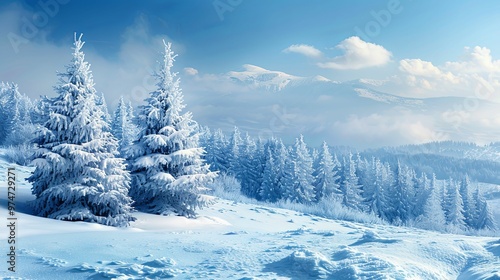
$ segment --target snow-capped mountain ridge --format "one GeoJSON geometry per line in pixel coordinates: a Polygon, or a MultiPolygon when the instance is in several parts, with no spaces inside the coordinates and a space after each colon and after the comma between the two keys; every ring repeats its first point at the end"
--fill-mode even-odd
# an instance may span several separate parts
{"type": "Polygon", "coordinates": [[[323,94],[337,94],[341,92],[350,93],[357,96],[388,104],[398,104],[414,106],[423,104],[423,100],[419,99],[407,98],[374,90],[369,87],[379,85],[385,81],[369,80],[364,79],[342,82],[334,81],[320,75],[309,77],[302,77],[289,74],[279,71],[268,70],[264,68],[255,65],[245,64],[242,71],[232,71],[225,74],[229,79],[237,83],[249,86],[255,89],[259,89],[272,92],[282,92],[285,94],[298,90],[307,91],[303,89],[314,88],[319,89],[318,91],[323,94]]]}

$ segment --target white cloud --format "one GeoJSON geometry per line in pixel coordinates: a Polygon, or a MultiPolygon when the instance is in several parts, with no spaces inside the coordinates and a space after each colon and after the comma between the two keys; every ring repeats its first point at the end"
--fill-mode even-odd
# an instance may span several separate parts
{"type": "Polygon", "coordinates": [[[288,53],[298,53],[308,57],[317,58],[322,56],[322,52],[314,47],[310,45],[300,44],[294,44],[283,50],[283,52],[288,53]]]}
{"type": "Polygon", "coordinates": [[[442,72],[430,62],[419,60],[421,59],[405,59],[400,61],[400,65],[399,69],[412,75],[419,76],[429,77],[438,76],[442,75],[442,72]]]}
{"type": "Polygon", "coordinates": [[[382,46],[366,42],[357,37],[355,36],[345,39],[345,40],[335,47],[343,51],[343,55],[335,57],[326,62],[317,63],[319,67],[340,70],[353,70],[385,65],[390,61],[392,54],[382,46]]]}
{"type": "Polygon", "coordinates": [[[426,116],[420,116],[409,113],[401,112],[382,112],[364,116],[351,115],[348,119],[335,122],[333,128],[340,134],[340,138],[351,139],[353,144],[363,143],[370,146],[391,145],[397,145],[401,143],[405,143],[418,144],[433,141],[440,141],[448,139],[448,135],[438,131],[434,128],[433,119],[426,116]]]}
{"type": "Polygon", "coordinates": [[[465,54],[462,60],[457,62],[447,62],[444,67],[451,71],[467,73],[483,73],[500,72],[500,60],[493,60],[491,53],[491,50],[485,47],[477,46],[473,48],[467,47],[464,48],[465,54]]]}
{"type": "Polygon", "coordinates": [[[473,48],[465,47],[465,53],[460,60],[447,62],[440,66],[435,65],[430,62],[419,59],[404,59],[400,61],[399,69],[401,74],[398,79],[405,85],[411,87],[404,92],[410,94],[418,94],[423,97],[454,96],[473,97],[492,100],[493,101],[500,101],[499,97],[495,93],[500,91],[500,60],[494,60],[492,56],[491,52],[488,48],[477,46],[473,48]]]}
{"type": "Polygon", "coordinates": [[[187,75],[192,76],[196,76],[198,74],[198,70],[194,68],[190,67],[186,67],[185,69],[184,67],[184,73],[187,75]]]}

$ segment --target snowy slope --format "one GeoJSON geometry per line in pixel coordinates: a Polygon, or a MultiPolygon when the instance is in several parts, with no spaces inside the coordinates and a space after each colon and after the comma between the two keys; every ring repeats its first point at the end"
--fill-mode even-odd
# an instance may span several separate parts
{"type": "MultiPolygon", "coordinates": [[[[18,271],[14,274],[7,271],[4,261],[0,268],[0,275],[4,277],[18,277],[12,279],[161,279],[174,277],[178,279],[420,279],[500,279],[500,238],[474,237],[437,233],[419,230],[379,225],[368,225],[339,221],[335,221],[291,211],[248,204],[238,204],[223,200],[201,211],[199,219],[188,219],[181,217],[166,217],[140,213],[134,213],[138,220],[125,230],[80,222],[64,222],[31,216],[25,202],[32,199],[28,185],[20,179],[16,202],[20,212],[18,216],[18,271]]],[[[0,160],[0,181],[5,182],[6,168],[11,165],[0,160]]],[[[1,198],[0,219],[6,221],[6,198],[1,198]]],[[[30,168],[17,167],[18,177],[26,177],[30,168]]],[[[2,225],[0,235],[0,243],[6,244],[7,230],[2,225]]],[[[5,184],[1,185],[0,193],[6,194],[5,184]]]]}

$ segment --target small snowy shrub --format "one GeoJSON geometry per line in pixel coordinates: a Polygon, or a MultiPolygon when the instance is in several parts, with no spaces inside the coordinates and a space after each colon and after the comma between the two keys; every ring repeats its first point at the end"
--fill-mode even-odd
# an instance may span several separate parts
{"type": "Polygon", "coordinates": [[[240,202],[243,197],[246,198],[241,193],[241,184],[234,176],[223,173],[216,178],[207,186],[210,190],[213,195],[217,197],[239,202],[240,202]]]}
{"type": "Polygon", "coordinates": [[[358,210],[351,209],[344,206],[341,201],[340,201],[333,196],[324,197],[324,198],[315,204],[304,204],[287,201],[279,201],[273,204],[275,207],[287,209],[308,214],[316,215],[321,217],[348,221],[365,223],[386,224],[383,220],[373,215],[362,212],[358,210]]]}
{"type": "Polygon", "coordinates": [[[29,144],[20,144],[22,145],[13,146],[9,146],[5,151],[5,156],[8,161],[16,164],[25,166],[29,164],[31,156],[33,155],[33,146],[29,144]]]}

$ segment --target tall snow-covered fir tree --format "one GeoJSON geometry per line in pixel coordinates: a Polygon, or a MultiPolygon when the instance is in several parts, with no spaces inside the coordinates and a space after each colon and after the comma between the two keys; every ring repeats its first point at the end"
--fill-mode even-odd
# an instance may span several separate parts
{"type": "Polygon", "coordinates": [[[421,216],[417,217],[417,222],[423,227],[430,230],[444,230],[446,222],[446,218],[441,203],[441,191],[439,186],[437,186],[435,174],[433,174],[430,183],[430,193],[423,207],[423,212],[421,216]]]}
{"type": "Polygon", "coordinates": [[[460,229],[465,229],[466,227],[464,213],[464,207],[462,197],[460,193],[459,188],[455,182],[451,178],[448,180],[448,184],[446,192],[445,203],[445,207],[443,207],[445,211],[448,224],[453,225],[460,229]]]}
{"type": "Polygon", "coordinates": [[[240,131],[239,131],[238,127],[234,127],[234,130],[231,136],[227,147],[227,151],[225,151],[226,156],[228,159],[228,173],[235,176],[239,180],[241,181],[240,175],[242,166],[241,165],[241,153],[240,151],[243,140],[242,140],[240,131]]]}
{"type": "Polygon", "coordinates": [[[334,196],[340,199],[341,195],[340,187],[338,183],[340,176],[337,175],[335,163],[329,151],[329,148],[326,142],[323,142],[322,147],[317,156],[315,167],[313,174],[314,178],[314,184],[316,199],[318,202],[321,198],[326,197],[334,196]]]}
{"type": "Polygon", "coordinates": [[[468,226],[474,228],[474,216],[477,211],[477,207],[476,202],[473,198],[470,179],[468,175],[466,175],[462,180],[460,184],[460,187],[459,191],[463,201],[465,222],[468,226]]]}
{"type": "Polygon", "coordinates": [[[96,103],[96,105],[100,108],[103,113],[103,115],[102,117],[105,122],[110,123],[113,121],[111,116],[109,113],[107,104],[105,98],[104,93],[101,93],[101,94],[97,96],[96,103]]]}
{"type": "Polygon", "coordinates": [[[133,122],[133,109],[128,106],[127,105],[122,97],[121,97],[117,108],[114,113],[113,121],[111,125],[112,132],[119,141],[119,150],[121,155],[125,156],[125,151],[128,147],[132,145],[138,133],[138,129],[133,122]]]}
{"type": "Polygon", "coordinates": [[[9,145],[14,145],[23,144],[32,140],[35,129],[31,119],[31,113],[33,105],[30,99],[25,95],[20,93],[16,84],[12,83],[0,83],[0,118],[2,121],[0,125],[0,144],[9,145]]]}
{"type": "Polygon", "coordinates": [[[473,198],[475,201],[475,205],[477,205],[477,210],[473,216],[473,224],[474,228],[479,229],[496,230],[497,226],[494,219],[493,214],[486,200],[482,195],[478,187],[473,194],[473,198]]]}
{"type": "Polygon", "coordinates": [[[363,207],[362,202],[362,194],[361,185],[359,184],[359,180],[356,174],[356,166],[351,154],[350,152],[348,159],[344,163],[342,181],[340,187],[343,194],[343,198],[342,203],[347,207],[354,209],[362,210],[363,207]]]}
{"type": "Polygon", "coordinates": [[[263,171],[263,167],[265,163],[262,162],[261,153],[258,149],[257,143],[254,142],[250,136],[246,133],[243,138],[240,147],[240,162],[239,179],[241,183],[241,189],[242,193],[250,197],[260,200],[260,189],[262,178],[263,171]]]}
{"type": "Polygon", "coordinates": [[[292,202],[305,203],[310,203],[316,201],[313,183],[313,161],[310,155],[302,135],[296,139],[294,147],[286,161],[283,187],[284,194],[283,198],[292,202]]]}
{"type": "Polygon", "coordinates": [[[177,73],[172,72],[173,64],[176,56],[171,49],[171,44],[164,43],[165,47],[164,59],[160,65],[160,69],[155,76],[157,80],[157,88],[147,100],[147,105],[143,106],[139,118],[141,132],[136,142],[127,151],[132,178],[132,185],[130,193],[137,207],[150,213],[163,214],[173,213],[190,217],[195,216],[197,208],[205,206],[208,201],[203,194],[206,184],[217,175],[209,171],[209,167],[203,160],[204,149],[199,147],[199,136],[196,122],[192,120],[191,113],[181,113],[185,107],[177,73]]]}
{"type": "Polygon", "coordinates": [[[46,100],[50,114],[36,140],[37,147],[32,163],[36,168],[34,172],[28,179],[32,184],[32,192],[36,198],[32,204],[37,215],[61,220],[93,222],[113,226],[125,226],[134,219],[130,214],[132,201],[128,195],[130,179],[122,158],[118,158],[117,141],[109,132],[109,125],[103,119],[103,113],[97,104],[97,97],[89,64],[84,59],[82,49],[84,42],[75,34],[73,58],[64,73],[59,73],[60,80],[55,89],[57,97],[46,100]]]}
{"type": "Polygon", "coordinates": [[[206,146],[207,151],[206,158],[208,163],[210,163],[210,169],[213,171],[219,171],[222,173],[228,173],[229,165],[228,159],[226,156],[226,151],[228,144],[226,137],[221,129],[217,129],[211,136],[206,146]]]}

